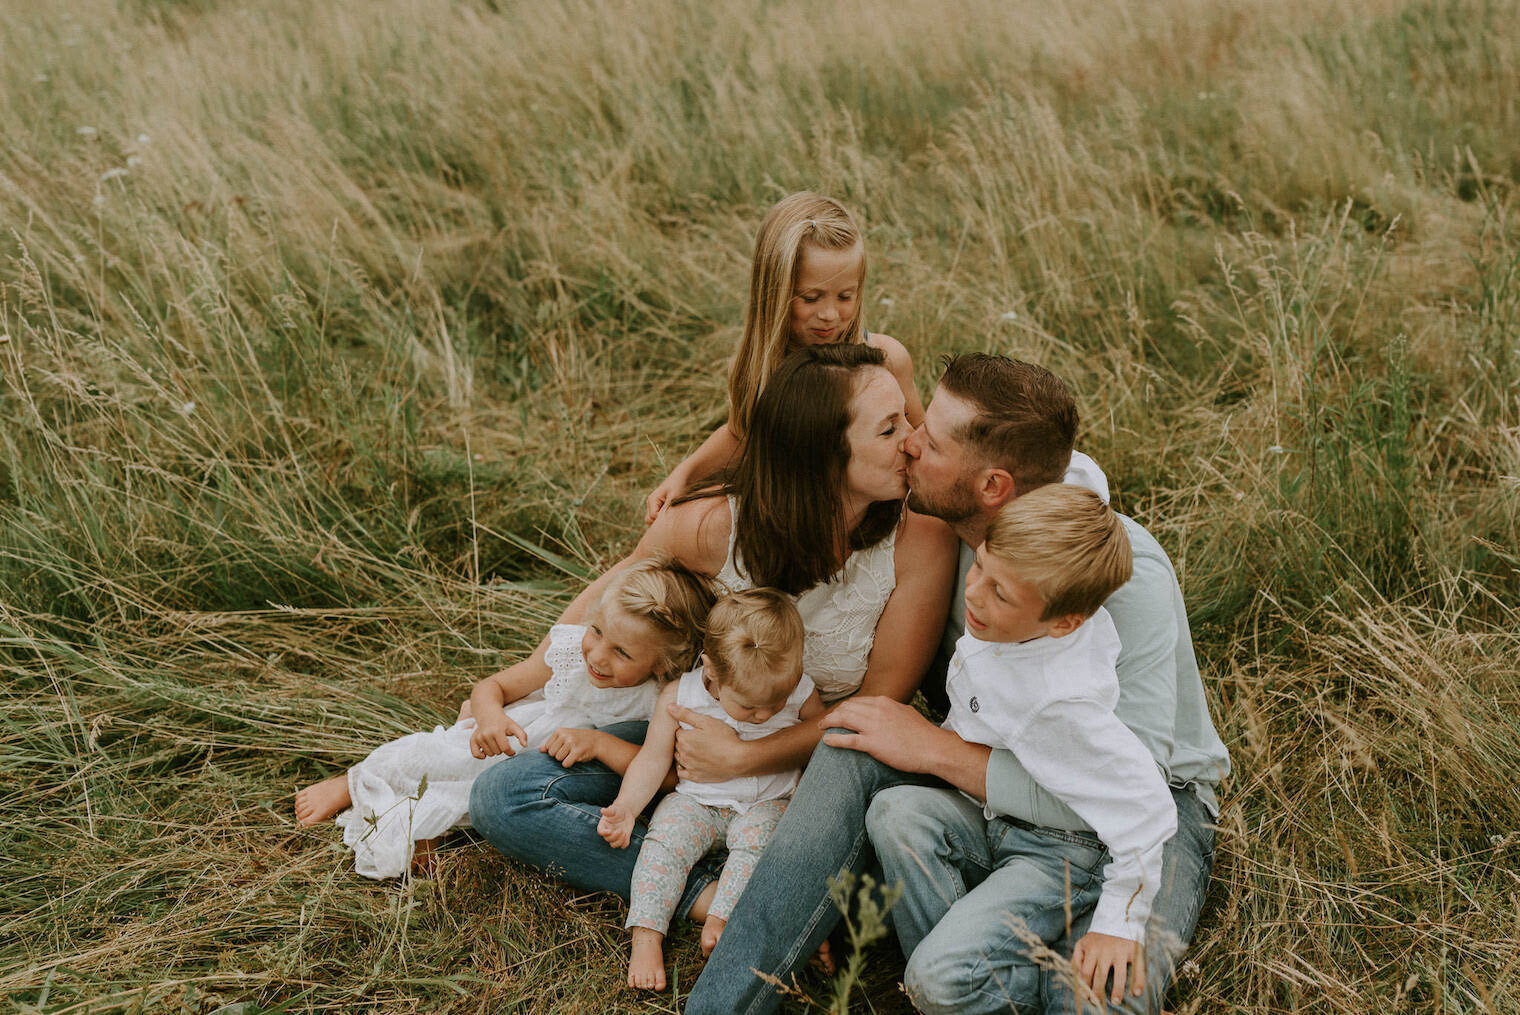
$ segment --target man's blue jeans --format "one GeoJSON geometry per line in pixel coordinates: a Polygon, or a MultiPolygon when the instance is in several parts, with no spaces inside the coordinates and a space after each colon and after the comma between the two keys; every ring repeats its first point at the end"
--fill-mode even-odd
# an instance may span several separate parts
{"type": "MultiPolygon", "coordinates": [[[[578,888],[612,892],[628,899],[634,867],[647,826],[638,822],[626,849],[613,849],[596,832],[602,806],[612,803],[621,785],[621,777],[599,762],[583,762],[567,769],[550,756],[531,747],[484,772],[473,785],[470,798],[470,822],[500,852],[558,876],[578,888]]],[[[676,912],[685,915],[698,894],[717,875],[711,854],[694,867],[676,912]]],[[[628,722],[606,727],[602,730],[628,742],[642,744],[647,728],[646,722],[628,722]]]]}
{"type": "MultiPolygon", "coordinates": [[[[778,1010],[780,994],[754,974],[756,969],[790,983],[840,918],[827,893],[827,879],[846,869],[858,875],[874,862],[864,819],[873,795],[889,786],[925,783],[924,778],[893,770],[865,754],[820,744],[814,753],[791,802],[721,938],[688,999],[685,1015],[757,1015],[778,1010]]],[[[1158,1012],[1173,962],[1192,935],[1211,872],[1213,852],[1212,819],[1190,790],[1174,790],[1180,829],[1164,851],[1162,884],[1153,908],[1152,923],[1173,947],[1150,950],[1147,995],[1131,1010],[1158,1012]]],[[[1075,999],[1054,973],[1044,983],[1047,1012],[1074,1015],[1079,1011],[1075,999]]],[[[1079,921],[1056,949],[1066,956],[1087,925],[1079,921]]]]}
{"type": "Polygon", "coordinates": [[[985,817],[981,806],[955,790],[901,785],[878,793],[867,813],[868,830],[888,882],[903,884],[903,897],[892,913],[903,952],[909,956],[904,983],[917,1008],[931,1015],[976,1015],[1010,1010],[1037,1011],[1043,1008],[1041,957],[1047,946],[1065,936],[1074,914],[1090,913],[1102,890],[1102,869],[1110,858],[1103,844],[1091,833],[1044,828],[1013,820],[985,817]]]}

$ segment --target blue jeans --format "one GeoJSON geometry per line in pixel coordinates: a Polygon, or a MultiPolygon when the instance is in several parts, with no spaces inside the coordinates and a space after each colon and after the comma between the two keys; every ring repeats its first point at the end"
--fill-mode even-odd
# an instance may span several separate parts
{"type": "MultiPolygon", "coordinates": [[[[1122,1005],[1105,1004],[1105,1012],[1132,1015],[1158,1015],[1177,966],[1194,933],[1210,881],[1214,859],[1215,821],[1193,791],[1173,788],[1172,795],[1177,809],[1178,831],[1164,848],[1161,884],[1146,929],[1146,989],[1140,998],[1127,993],[1122,1005]]],[[[1077,1015],[1094,1010],[1090,1002],[1084,1009],[1073,992],[1070,979],[1057,971],[1047,971],[1044,983],[1045,1010],[1048,1015],[1077,1015]]],[[[1055,945],[1055,950],[1068,959],[1076,941],[1089,930],[1091,911],[1075,921],[1067,937],[1055,945]]]]}
{"type": "MultiPolygon", "coordinates": [[[[865,754],[820,744],[722,937],[687,1000],[686,1015],[758,1015],[779,1009],[780,993],[752,973],[752,968],[791,982],[840,918],[827,894],[826,879],[846,869],[858,875],[875,861],[865,827],[865,813],[874,794],[900,784],[923,784],[928,780],[889,768],[865,754]]],[[[1190,790],[1174,790],[1180,829],[1163,851],[1163,881],[1153,906],[1150,926],[1172,927],[1174,956],[1149,959],[1147,995],[1125,1010],[1157,1012],[1176,957],[1192,935],[1207,887],[1213,858],[1212,819],[1190,790]]],[[[1050,1015],[1077,1015],[1078,1005],[1057,975],[1048,975],[1043,985],[1050,1015]]],[[[1056,946],[1068,956],[1076,938],[1067,937],[1056,946]]],[[[1074,925],[1073,932],[1085,933],[1086,921],[1074,925]]]]}
{"type": "MultiPolygon", "coordinates": [[[[623,778],[598,761],[583,762],[566,769],[549,755],[530,748],[485,771],[473,784],[469,804],[471,825],[502,853],[562,878],[576,888],[612,892],[628,899],[634,868],[647,826],[638,822],[626,849],[613,849],[596,831],[602,807],[613,802],[623,778]]],[[[698,862],[691,875],[675,912],[685,915],[696,897],[717,874],[711,855],[698,862]]],[[[642,744],[648,723],[637,721],[603,727],[603,731],[631,743],[642,744]]]]}
{"type": "Polygon", "coordinates": [[[909,958],[903,983],[916,1006],[930,1015],[1040,1010],[1043,1006],[1041,955],[1047,945],[1065,936],[1075,914],[1090,913],[1102,889],[1102,869],[1110,857],[1101,842],[1090,833],[1043,828],[1004,818],[985,819],[982,808],[956,790],[901,785],[878,794],[868,810],[867,827],[888,881],[902,883],[905,893],[892,914],[903,951],[909,958]]]}
{"type": "Polygon", "coordinates": [[[828,895],[827,880],[845,870],[858,875],[875,861],[866,833],[865,812],[877,791],[904,783],[922,783],[924,778],[892,769],[864,753],[818,744],[794,794],[712,954],[688,997],[685,1015],[756,1015],[778,1009],[780,994],[751,970],[760,970],[790,983],[834,927],[840,915],[828,895]]]}

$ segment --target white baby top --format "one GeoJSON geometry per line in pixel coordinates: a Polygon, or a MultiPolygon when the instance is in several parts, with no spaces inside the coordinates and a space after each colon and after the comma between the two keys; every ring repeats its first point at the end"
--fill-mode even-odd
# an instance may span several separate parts
{"type": "Polygon", "coordinates": [[[1032,778],[1086,821],[1110,852],[1102,890],[1094,911],[1091,930],[1131,940],[1140,941],[1161,879],[1162,846],[1176,832],[1176,808],[1157,764],[1140,740],[1113,712],[1120,694],[1114,665],[1120,648],[1117,631],[1107,612],[1101,608],[1075,631],[1062,638],[1040,637],[1024,643],[989,643],[967,633],[959,640],[945,680],[951,709],[943,725],[965,740],[1011,751],[1032,778]]]}
{"type": "MultiPolygon", "coordinates": [[[[815,683],[823,701],[830,704],[855,692],[861,687],[879,618],[896,585],[894,550],[896,529],[875,546],[852,552],[838,573],[794,598],[805,629],[803,670],[815,683]]],[[[755,587],[735,552],[736,525],[731,523],[727,557],[716,578],[732,592],[755,587]]],[[[736,498],[728,496],[731,519],[737,518],[736,498]]]]}
{"type": "MultiPolygon", "coordinates": [[[[800,710],[814,689],[813,682],[805,673],[781,710],[760,724],[733,719],[707,689],[700,667],[682,676],[677,691],[676,700],[678,704],[706,716],[717,718],[736,731],[741,740],[754,740],[797,724],[800,719],[800,710]]],[[[710,807],[730,807],[741,813],[757,803],[789,796],[799,780],[800,768],[782,772],[750,777],[741,777],[714,783],[703,783],[682,779],[677,783],[676,791],[710,807]]]]}

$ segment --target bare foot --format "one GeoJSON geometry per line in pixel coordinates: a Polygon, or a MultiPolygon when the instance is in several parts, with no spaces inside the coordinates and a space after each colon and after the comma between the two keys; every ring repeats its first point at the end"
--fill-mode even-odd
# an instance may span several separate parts
{"type": "Polygon", "coordinates": [[[430,877],[436,872],[438,864],[437,846],[441,838],[415,840],[413,854],[410,867],[411,873],[414,877],[425,878],[430,877]]]}
{"type": "Polygon", "coordinates": [[[821,944],[813,960],[826,974],[833,975],[837,970],[836,964],[832,956],[830,941],[826,938],[821,944]]]}
{"type": "Polygon", "coordinates": [[[710,881],[702,890],[689,908],[688,916],[691,921],[705,924],[712,902],[716,895],[717,881],[710,881]]]}
{"type": "Polygon", "coordinates": [[[648,928],[634,927],[632,931],[632,943],[628,982],[629,987],[662,991],[666,988],[666,976],[663,960],[663,934],[648,928]]]}
{"type": "Polygon", "coordinates": [[[700,938],[700,947],[704,957],[710,956],[721,937],[726,927],[726,920],[714,915],[709,915],[704,923],[700,938]]]}
{"type": "Polygon", "coordinates": [[[307,826],[318,824],[331,818],[352,805],[346,772],[311,785],[297,793],[295,799],[295,814],[300,825],[307,826]]]}

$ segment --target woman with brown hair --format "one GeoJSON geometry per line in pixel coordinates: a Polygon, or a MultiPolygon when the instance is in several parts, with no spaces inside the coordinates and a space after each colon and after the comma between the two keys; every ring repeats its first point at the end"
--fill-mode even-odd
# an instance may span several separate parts
{"type": "MultiPolygon", "coordinates": [[[[905,400],[879,349],[856,344],[818,346],[796,352],[774,373],[757,403],[741,456],[733,471],[698,485],[660,514],[628,559],[608,575],[647,555],[664,554],[735,589],[772,586],[794,596],[805,626],[804,669],[829,707],[856,693],[908,700],[942,637],[954,575],[956,542],[947,525],[906,509],[905,400]]],[[[645,724],[625,723],[599,731],[562,731],[539,751],[524,752],[491,770],[475,784],[469,811],[475,828],[505,853],[559,875],[578,887],[628,894],[638,840],[624,850],[611,850],[595,831],[603,807],[617,795],[621,774],[636,754],[645,724]]],[[[723,724],[684,713],[675,757],[679,776],[701,782],[775,772],[805,764],[827,723],[805,723],[755,741],[742,741],[723,724]]],[[[567,608],[561,622],[575,622],[608,578],[603,575],[567,608]]],[[[688,912],[713,875],[699,866],[677,912],[688,912]]]]}

